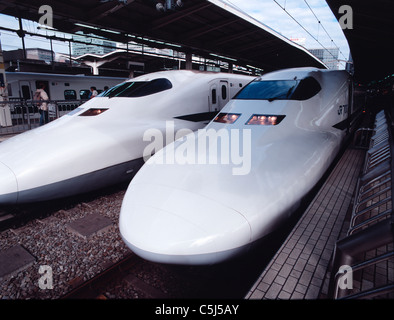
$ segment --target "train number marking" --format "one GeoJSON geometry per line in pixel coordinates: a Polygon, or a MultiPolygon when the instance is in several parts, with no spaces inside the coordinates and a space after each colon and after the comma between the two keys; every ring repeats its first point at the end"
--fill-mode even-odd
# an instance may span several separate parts
{"type": "Polygon", "coordinates": [[[348,105],[340,105],[338,108],[338,115],[347,114],[348,112],[348,105]]]}

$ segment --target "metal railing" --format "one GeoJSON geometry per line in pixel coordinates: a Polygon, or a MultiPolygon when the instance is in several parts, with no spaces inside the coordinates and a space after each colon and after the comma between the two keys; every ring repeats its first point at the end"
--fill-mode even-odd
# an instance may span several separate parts
{"type": "Polygon", "coordinates": [[[331,280],[329,291],[329,296],[336,299],[351,299],[394,298],[394,260],[393,241],[394,237],[393,228],[394,216],[392,212],[393,178],[394,173],[393,166],[393,143],[391,127],[383,110],[376,115],[373,133],[370,139],[369,149],[366,153],[363,171],[358,180],[349,228],[346,237],[337,242],[334,254],[331,280]]]}
{"type": "Polygon", "coordinates": [[[364,149],[368,149],[370,140],[374,130],[369,128],[358,128],[354,134],[353,140],[353,144],[355,148],[364,149]]]}
{"type": "Polygon", "coordinates": [[[39,105],[44,102],[46,102],[48,106],[48,111],[49,121],[52,121],[64,115],[78,107],[87,100],[57,100],[37,101],[31,100],[11,99],[8,101],[0,101],[0,135],[16,134],[38,127],[40,122],[40,116],[39,105]]]}

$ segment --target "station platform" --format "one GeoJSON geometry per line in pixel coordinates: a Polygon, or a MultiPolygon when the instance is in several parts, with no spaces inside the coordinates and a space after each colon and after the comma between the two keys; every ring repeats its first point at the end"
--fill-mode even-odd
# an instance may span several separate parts
{"type": "Polygon", "coordinates": [[[352,199],[363,164],[366,150],[357,149],[350,145],[344,152],[341,158],[319,191],[287,238],[272,259],[248,293],[245,298],[253,300],[262,299],[323,299],[327,297],[330,263],[336,242],[345,228],[345,219],[350,208],[352,199]]]}

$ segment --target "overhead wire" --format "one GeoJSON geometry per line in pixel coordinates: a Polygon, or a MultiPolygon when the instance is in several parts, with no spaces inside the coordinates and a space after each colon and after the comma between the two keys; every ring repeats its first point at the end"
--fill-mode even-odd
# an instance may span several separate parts
{"type": "Polygon", "coordinates": [[[295,21],[303,30],[317,42],[325,49],[327,50],[321,42],[309,31],[295,18],[286,10],[286,8],[281,5],[277,0],[273,0],[281,9],[285,11],[285,13],[295,21]]]}
{"type": "MultiPolygon", "coordinates": [[[[335,59],[333,60],[338,60],[338,57],[337,57],[327,48],[309,31],[295,18],[286,10],[286,8],[281,5],[277,0],[272,0],[289,16],[312,38],[325,50],[335,59]]],[[[316,15],[312,9],[306,1],[307,0],[304,0],[305,2],[308,6],[319,23],[325,31],[329,37],[331,41],[338,49],[338,50],[342,55],[347,62],[346,56],[345,58],[343,54],[340,50],[338,46],[337,46],[329,35],[327,31],[321,23],[321,22],[316,15]]]]}
{"type": "MultiPolygon", "coordinates": [[[[338,57],[337,57],[327,48],[323,45],[319,39],[315,36],[294,17],[286,8],[287,1],[285,0],[283,7],[277,0],[273,0],[291,19],[295,22],[314,40],[326,51],[336,60],[338,60],[338,57]]],[[[321,27],[331,41],[331,42],[346,61],[347,61],[347,59],[343,54],[338,45],[337,45],[329,34],[327,30],[322,23],[312,8],[306,0],[304,0],[304,1],[318,22],[318,27],[322,26],[321,27]]],[[[231,1],[230,0],[226,0],[226,2],[230,4],[237,9],[242,12],[245,13],[242,9],[231,1]]]]}
{"type": "Polygon", "coordinates": [[[338,45],[336,45],[336,44],[324,26],[321,21],[317,16],[314,11],[311,7],[307,1],[308,0],[304,0],[309,9],[315,17],[319,24],[318,26],[321,26],[323,30],[324,30],[326,34],[333,44],[338,50],[339,52],[343,57],[346,61],[346,57],[343,54],[338,45]]]}

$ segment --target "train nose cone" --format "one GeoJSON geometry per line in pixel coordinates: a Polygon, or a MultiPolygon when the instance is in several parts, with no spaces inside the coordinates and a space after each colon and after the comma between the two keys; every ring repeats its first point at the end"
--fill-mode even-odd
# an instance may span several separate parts
{"type": "Polygon", "coordinates": [[[18,190],[16,177],[15,176],[12,170],[2,163],[0,163],[0,205],[3,204],[15,204],[17,201],[18,190]]]}
{"type": "Polygon", "coordinates": [[[238,212],[211,199],[189,192],[156,185],[135,185],[129,187],[123,202],[119,220],[120,231],[124,241],[136,254],[148,260],[161,263],[180,264],[211,264],[223,261],[241,251],[250,243],[251,231],[248,221],[238,212]]]}

